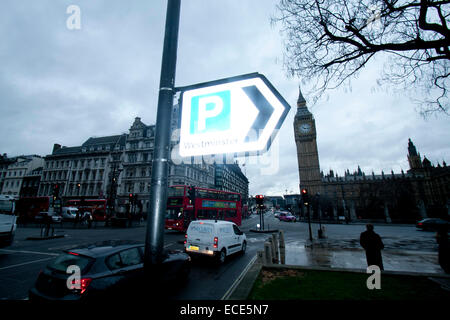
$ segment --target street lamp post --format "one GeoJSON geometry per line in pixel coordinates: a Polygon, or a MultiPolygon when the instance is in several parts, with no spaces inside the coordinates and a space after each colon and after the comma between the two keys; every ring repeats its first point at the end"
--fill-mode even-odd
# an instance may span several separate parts
{"type": "Polygon", "coordinates": [[[308,223],[309,233],[309,237],[310,241],[313,241],[311,226],[310,209],[309,203],[307,203],[305,204],[308,216],[308,223]]]}
{"type": "Polygon", "coordinates": [[[319,220],[319,225],[318,236],[319,238],[323,238],[323,235],[321,223],[321,218],[320,201],[320,193],[318,193],[316,194],[317,202],[317,208],[319,220]]]}
{"type": "Polygon", "coordinates": [[[170,125],[173,106],[178,37],[181,0],[168,0],[166,18],[159,91],[156,121],[154,156],[152,164],[152,170],[151,185],[146,233],[144,266],[146,271],[150,271],[153,266],[161,265],[163,258],[164,232],[164,221],[167,202],[168,176],[170,149],[170,125]]]}
{"type": "Polygon", "coordinates": [[[308,216],[308,220],[309,236],[310,241],[313,241],[311,226],[310,207],[310,201],[308,192],[307,188],[302,188],[301,191],[302,201],[304,205],[306,208],[308,216]]]}

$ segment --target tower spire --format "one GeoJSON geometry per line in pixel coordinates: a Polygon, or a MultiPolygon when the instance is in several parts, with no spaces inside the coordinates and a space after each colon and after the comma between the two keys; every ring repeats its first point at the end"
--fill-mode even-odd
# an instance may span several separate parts
{"type": "Polygon", "coordinates": [[[306,105],[306,101],[301,91],[300,84],[299,86],[299,95],[297,101],[297,111],[296,116],[299,117],[304,117],[304,116],[308,117],[312,117],[312,115],[308,109],[306,105]]]}
{"type": "Polygon", "coordinates": [[[299,97],[298,95],[297,105],[299,108],[304,106],[306,105],[306,101],[302,94],[301,89],[299,84],[299,97]]]}
{"type": "Polygon", "coordinates": [[[411,170],[416,169],[422,168],[423,166],[422,162],[421,161],[420,153],[418,153],[416,148],[410,138],[408,140],[408,154],[407,156],[410,167],[411,170]]]}
{"type": "Polygon", "coordinates": [[[408,151],[410,156],[415,156],[419,155],[417,153],[417,151],[415,146],[409,137],[408,144],[408,151]]]}

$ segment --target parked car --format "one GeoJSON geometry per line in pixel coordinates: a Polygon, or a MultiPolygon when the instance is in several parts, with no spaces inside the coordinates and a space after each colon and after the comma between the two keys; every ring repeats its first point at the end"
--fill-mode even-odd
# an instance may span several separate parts
{"type": "Polygon", "coordinates": [[[289,213],[286,212],[282,212],[278,215],[278,219],[281,221],[291,222],[295,222],[296,221],[296,217],[289,213]]]}
{"type": "Polygon", "coordinates": [[[417,222],[416,227],[417,228],[423,230],[431,230],[436,231],[441,227],[446,226],[448,229],[450,226],[450,222],[437,218],[427,218],[421,220],[417,222]]]}
{"type": "Polygon", "coordinates": [[[199,220],[190,223],[185,236],[186,239],[184,245],[186,253],[193,256],[198,256],[200,255],[214,257],[219,263],[223,263],[227,256],[238,252],[245,253],[246,249],[246,235],[239,229],[237,225],[229,221],[199,220]]]}
{"type": "Polygon", "coordinates": [[[78,208],[72,207],[63,207],[62,210],[62,218],[68,220],[75,220],[77,216],[78,210],[78,208]]]}
{"type": "MultiPolygon", "coordinates": [[[[144,245],[125,241],[107,241],[103,243],[64,252],[48,265],[39,275],[34,285],[29,291],[29,300],[94,300],[98,299],[127,300],[151,295],[156,292],[161,293],[154,287],[157,283],[149,284],[145,281],[143,261],[144,253],[144,245]],[[69,267],[78,266],[81,275],[78,282],[69,280],[71,274],[67,272],[69,267]],[[77,283],[78,289],[70,288],[77,283]]],[[[187,279],[190,271],[190,256],[180,251],[164,252],[161,270],[162,274],[159,280],[165,284],[171,281],[182,283],[187,279]]]]}

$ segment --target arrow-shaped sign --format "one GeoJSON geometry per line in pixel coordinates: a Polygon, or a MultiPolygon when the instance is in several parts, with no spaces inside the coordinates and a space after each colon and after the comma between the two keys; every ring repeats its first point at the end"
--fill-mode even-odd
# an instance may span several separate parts
{"type": "Polygon", "coordinates": [[[290,108],[288,104],[266,78],[262,74],[255,73],[246,75],[218,80],[177,89],[181,91],[181,102],[180,155],[184,157],[214,154],[239,153],[254,151],[263,151],[268,149],[270,141],[283,122],[290,108]]]}
{"type": "MultiPolygon", "coordinates": [[[[253,141],[257,140],[261,131],[265,128],[274,110],[274,109],[261,93],[256,86],[251,86],[242,88],[247,95],[258,109],[259,113],[252,126],[251,130],[255,130],[256,135],[253,140],[253,141]]],[[[252,132],[248,132],[246,139],[246,142],[250,142],[252,137],[252,132]]]]}

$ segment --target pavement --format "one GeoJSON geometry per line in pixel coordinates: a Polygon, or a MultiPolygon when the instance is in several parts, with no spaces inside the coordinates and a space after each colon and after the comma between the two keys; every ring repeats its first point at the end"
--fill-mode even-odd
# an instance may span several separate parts
{"type": "MultiPolygon", "coordinates": [[[[359,247],[358,241],[338,237],[336,238],[315,239],[311,242],[307,239],[294,240],[287,239],[285,245],[285,265],[270,265],[270,267],[289,268],[303,268],[313,270],[349,271],[366,273],[367,264],[364,250],[359,247]]],[[[437,250],[426,250],[429,248],[409,246],[407,251],[396,245],[394,245],[382,251],[384,269],[383,273],[390,274],[398,274],[420,276],[425,276],[441,285],[443,289],[450,290],[450,275],[445,274],[438,262],[437,250]]],[[[263,266],[262,251],[262,246],[261,251],[244,272],[237,280],[235,285],[224,299],[231,300],[246,300],[263,266]]]]}

